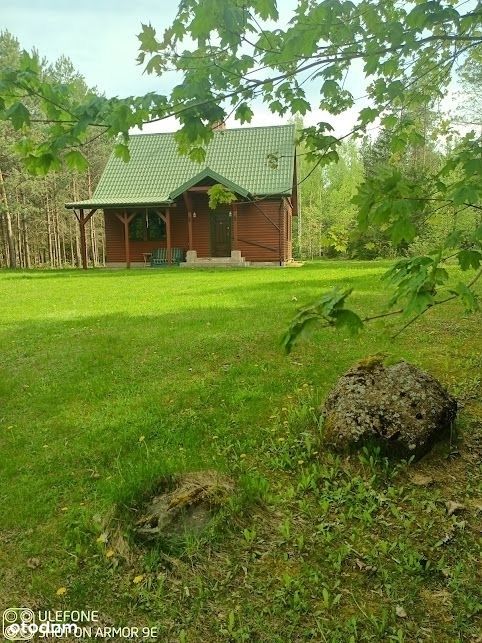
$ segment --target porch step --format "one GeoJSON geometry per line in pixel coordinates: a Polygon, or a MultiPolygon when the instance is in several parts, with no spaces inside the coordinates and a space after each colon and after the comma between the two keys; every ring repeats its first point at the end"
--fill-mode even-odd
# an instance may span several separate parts
{"type": "Polygon", "coordinates": [[[246,262],[244,258],[240,260],[234,260],[230,257],[209,257],[201,258],[197,257],[194,261],[185,262],[180,264],[181,267],[190,268],[237,267],[246,267],[250,265],[250,262],[246,262]]]}

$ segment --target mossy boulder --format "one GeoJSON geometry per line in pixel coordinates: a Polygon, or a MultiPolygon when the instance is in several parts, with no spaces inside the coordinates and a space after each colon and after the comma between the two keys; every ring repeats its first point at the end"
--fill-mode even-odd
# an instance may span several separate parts
{"type": "Polygon", "coordinates": [[[381,358],[376,357],[366,359],[349,369],[338,381],[328,396],[321,411],[324,417],[324,440],[328,445],[341,450],[352,450],[368,444],[379,446],[385,455],[403,458],[420,457],[429,451],[435,441],[441,438],[452,427],[457,411],[457,402],[434,377],[415,366],[404,361],[386,366],[381,358]]]}

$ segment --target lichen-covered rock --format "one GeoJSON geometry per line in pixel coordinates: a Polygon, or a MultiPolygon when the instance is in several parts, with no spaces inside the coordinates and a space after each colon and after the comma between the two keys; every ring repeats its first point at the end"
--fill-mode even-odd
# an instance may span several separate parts
{"type": "Polygon", "coordinates": [[[324,439],[330,445],[338,449],[352,449],[368,444],[379,446],[384,454],[407,458],[414,456],[418,458],[428,452],[435,441],[449,429],[456,417],[457,403],[435,378],[413,365],[403,361],[389,366],[384,366],[382,358],[375,357],[364,360],[347,371],[339,380],[328,396],[322,411],[324,418],[324,439]]]}

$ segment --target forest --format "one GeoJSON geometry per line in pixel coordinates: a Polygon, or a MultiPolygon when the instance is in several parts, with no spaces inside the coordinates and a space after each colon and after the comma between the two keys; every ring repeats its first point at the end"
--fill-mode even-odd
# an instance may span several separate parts
{"type": "MultiPolygon", "coordinates": [[[[81,261],[78,225],[72,212],[65,209],[64,202],[90,197],[111,151],[111,143],[101,137],[85,146],[84,153],[89,162],[88,168],[82,172],[69,168],[43,176],[30,172],[22,161],[17,150],[22,144],[22,133],[15,130],[10,122],[0,121],[0,267],[31,268],[47,267],[56,268],[81,266],[81,261]]],[[[81,74],[75,70],[68,57],[64,56],[51,63],[41,58],[42,75],[47,81],[68,83],[79,99],[85,98],[97,90],[88,88],[81,74]]],[[[0,35],[0,68],[20,68],[21,45],[14,35],[4,30],[0,35]]],[[[103,264],[103,227],[99,216],[90,223],[87,240],[90,265],[97,266],[103,264]]],[[[37,98],[31,95],[28,101],[30,107],[35,114],[37,98]]],[[[42,135],[42,125],[37,123],[34,134],[40,139],[42,135]]]]}
{"type": "MultiPolygon", "coordinates": [[[[295,220],[293,253],[296,259],[335,258],[375,259],[428,253],[453,231],[467,232],[482,221],[482,209],[435,203],[429,210],[411,215],[417,233],[411,243],[392,244],[388,225],[361,231],[358,225],[359,208],[353,201],[360,185],[387,167],[396,167],[404,178],[422,183],[441,169],[469,129],[482,130],[482,56],[477,48],[457,69],[456,97],[452,109],[430,106],[400,109],[399,119],[412,122],[424,136],[406,146],[397,146],[397,127],[375,126],[362,136],[341,142],[338,163],[322,166],[312,159],[301,142],[298,152],[301,216],[295,220]]],[[[73,213],[64,209],[64,202],[90,197],[114,145],[105,135],[95,136],[83,146],[82,151],[88,163],[85,168],[68,167],[40,176],[29,171],[21,157],[22,134],[7,120],[0,123],[0,266],[14,268],[53,267],[77,267],[81,265],[79,231],[73,213]]],[[[92,95],[102,96],[101,89],[87,87],[85,80],[65,55],[52,63],[41,58],[42,77],[47,82],[59,82],[69,86],[75,100],[81,101],[92,95]]],[[[103,225],[101,217],[95,217],[89,222],[87,239],[89,266],[104,265],[103,225]]],[[[18,68],[21,63],[21,45],[15,36],[5,31],[0,34],[0,63],[2,67],[18,68]]],[[[29,107],[35,115],[37,98],[33,94],[27,98],[29,107]]],[[[300,133],[303,128],[303,118],[298,115],[293,118],[300,133]]],[[[42,122],[34,126],[38,140],[42,140],[42,122]]]]}

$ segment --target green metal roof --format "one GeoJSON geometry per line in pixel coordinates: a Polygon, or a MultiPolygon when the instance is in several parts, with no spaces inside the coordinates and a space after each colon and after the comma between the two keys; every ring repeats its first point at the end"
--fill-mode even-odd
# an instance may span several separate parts
{"type": "Polygon", "coordinates": [[[254,197],[291,194],[293,181],[295,145],[295,125],[227,129],[214,132],[214,137],[206,149],[206,159],[201,165],[184,156],[179,155],[173,133],[131,135],[129,145],[131,158],[127,163],[111,154],[97,187],[91,199],[73,203],[67,203],[65,207],[105,207],[164,204],[171,202],[186,189],[209,177],[245,197],[249,195],[254,197]],[[268,155],[278,155],[277,167],[272,167],[268,161],[268,155]]]}

